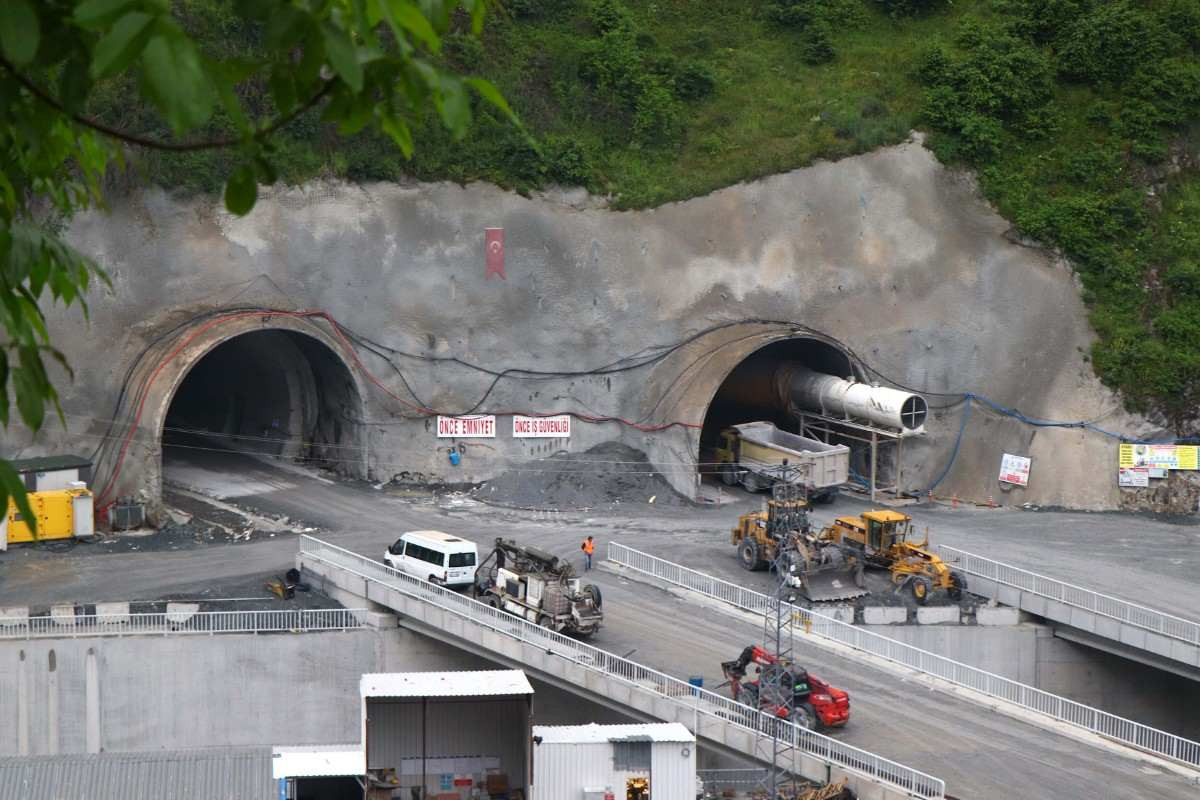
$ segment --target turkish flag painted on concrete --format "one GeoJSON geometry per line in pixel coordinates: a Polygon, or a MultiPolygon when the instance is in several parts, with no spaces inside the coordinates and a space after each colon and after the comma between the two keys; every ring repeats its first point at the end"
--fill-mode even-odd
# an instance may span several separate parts
{"type": "Polygon", "coordinates": [[[500,278],[506,280],[504,250],[504,228],[485,228],[485,279],[489,278],[494,274],[500,278]]]}

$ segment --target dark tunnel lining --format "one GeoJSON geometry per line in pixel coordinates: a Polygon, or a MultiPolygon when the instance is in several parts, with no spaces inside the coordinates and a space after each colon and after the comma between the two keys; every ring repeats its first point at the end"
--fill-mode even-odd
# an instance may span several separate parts
{"type": "Polygon", "coordinates": [[[732,425],[761,420],[769,421],[785,430],[796,432],[795,421],[770,388],[770,380],[776,367],[787,362],[798,362],[814,370],[843,377],[862,378],[857,373],[849,356],[835,346],[813,338],[794,338],[771,343],[748,356],[722,382],[707,410],[701,436],[701,450],[717,447],[720,431],[732,425]]]}
{"type": "Polygon", "coordinates": [[[191,367],[172,399],[163,429],[163,447],[195,446],[198,439],[207,447],[217,444],[231,450],[304,459],[349,473],[358,465],[357,443],[360,437],[361,399],[348,368],[334,352],[315,338],[291,331],[267,330],[241,334],[215,347],[191,367]]]}

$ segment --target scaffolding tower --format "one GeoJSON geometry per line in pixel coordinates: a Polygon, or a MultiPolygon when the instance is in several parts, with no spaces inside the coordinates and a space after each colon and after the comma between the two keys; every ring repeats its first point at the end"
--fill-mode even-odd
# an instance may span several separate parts
{"type": "MultiPolygon", "coordinates": [[[[756,750],[760,760],[768,764],[759,788],[772,800],[777,800],[790,785],[790,796],[795,796],[800,787],[797,782],[794,763],[791,770],[780,767],[780,758],[790,750],[794,761],[795,749],[790,743],[784,744],[782,733],[794,724],[795,708],[791,669],[794,659],[794,641],[792,619],[796,579],[792,572],[795,563],[787,556],[785,547],[779,546],[772,566],[779,580],[774,592],[769,595],[764,615],[763,647],[776,656],[776,663],[759,665],[759,706],[777,710],[767,723],[768,731],[761,731],[756,740],[756,750]]],[[[782,530],[804,530],[807,526],[807,491],[802,482],[792,483],[786,475],[772,487],[771,512],[782,530]]]]}

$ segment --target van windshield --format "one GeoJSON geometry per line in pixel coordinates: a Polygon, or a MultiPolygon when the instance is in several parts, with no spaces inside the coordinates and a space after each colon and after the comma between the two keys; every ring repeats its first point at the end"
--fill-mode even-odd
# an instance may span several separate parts
{"type": "Polygon", "coordinates": [[[476,553],[466,552],[468,553],[458,553],[450,554],[449,559],[449,567],[468,567],[475,566],[476,560],[476,553]]]}

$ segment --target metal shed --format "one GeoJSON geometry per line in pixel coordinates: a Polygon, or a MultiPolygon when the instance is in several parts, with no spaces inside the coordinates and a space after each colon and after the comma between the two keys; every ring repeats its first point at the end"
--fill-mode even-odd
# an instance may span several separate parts
{"type": "Polygon", "coordinates": [[[363,800],[362,782],[366,773],[364,753],[361,744],[319,746],[275,746],[272,751],[272,776],[279,788],[278,797],[290,800],[363,800]]]}
{"type": "Polygon", "coordinates": [[[610,796],[615,800],[693,800],[696,796],[696,738],[684,725],[677,723],[651,724],[559,726],[537,726],[533,727],[534,743],[533,800],[604,800],[610,796]]]}
{"type": "Polygon", "coordinates": [[[361,680],[363,738],[371,797],[393,796],[408,798],[412,786],[424,786],[427,800],[466,800],[474,787],[482,789],[492,796],[507,796],[512,800],[529,797],[532,705],[533,690],[523,672],[515,670],[416,673],[364,674],[361,680]]]}

